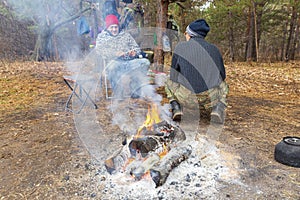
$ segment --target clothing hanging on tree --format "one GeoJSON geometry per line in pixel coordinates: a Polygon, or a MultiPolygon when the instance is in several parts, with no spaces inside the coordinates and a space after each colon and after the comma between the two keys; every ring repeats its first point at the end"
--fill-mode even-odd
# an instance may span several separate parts
{"type": "Polygon", "coordinates": [[[86,17],[82,16],[83,17],[80,17],[77,23],[77,31],[78,35],[82,35],[87,34],[90,32],[90,28],[88,23],[86,17]]]}

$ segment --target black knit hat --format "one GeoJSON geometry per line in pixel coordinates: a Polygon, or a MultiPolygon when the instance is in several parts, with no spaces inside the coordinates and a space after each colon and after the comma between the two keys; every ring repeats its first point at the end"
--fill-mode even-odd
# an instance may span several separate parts
{"type": "Polygon", "coordinates": [[[199,19],[195,21],[194,21],[187,26],[186,31],[191,37],[195,37],[199,36],[206,37],[207,34],[210,30],[210,28],[206,21],[203,19],[199,19]]]}

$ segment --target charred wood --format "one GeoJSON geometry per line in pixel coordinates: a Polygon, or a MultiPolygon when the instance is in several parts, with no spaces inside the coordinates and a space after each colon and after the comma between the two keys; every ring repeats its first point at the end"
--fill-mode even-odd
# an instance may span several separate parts
{"type": "Polygon", "coordinates": [[[165,182],[171,171],[176,167],[182,162],[188,158],[192,151],[192,148],[189,144],[188,146],[184,146],[175,148],[173,149],[164,157],[162,159],[158,166],[156,166],[151,169],[150,170],[150,174],[152,179],[156,185],[156,187],[162,186],[165,182]]]}
{"type": "Polygon", "coordinates": [[[140,135],[149,136],[158,136],[163,137],[168,140],[174,141],[175,142],[185,140],[186,138],[185,134],[181,128],[177,126],[175,126],[171,124],[166,121],[162,121],[160,122],[152,125],[154,126],[150,129],[150,130],[145,127],[144,126],[140,132],[140,135]]]}
{"type": "Polygon", "coordinates": [[[134,180],[140,180],[145,173],[150,170],[151,166],[152,167],[160,161],[160,158],[158,154],[151,154],[141,165],[136,168],[131,170],[130,174],[136,179],[134,180]]]}
{"type": "Polygon", "coordinates": [[[151,136],[147,136],[143,137],[139,137],[132,140],[129,144],[129,148],[131,155],[135,157],[139,152],[141,154],[144,159],[148,154],[150,152],[160,153],[164,151],[164,145],[166,145],[166,141],[162,141],[161,139],[162,139],[161,137],[151,136]]]}
{"type": "Polygon", "coordinates": [[[111,174],[112,174],[116,171],[120,170],[125,164],[131,156],[128,146],[128,145],[129,144],[125,145],[117,151],[111,157],[106,160],[104,164],[105,164],[106,170],[111,174]]]}

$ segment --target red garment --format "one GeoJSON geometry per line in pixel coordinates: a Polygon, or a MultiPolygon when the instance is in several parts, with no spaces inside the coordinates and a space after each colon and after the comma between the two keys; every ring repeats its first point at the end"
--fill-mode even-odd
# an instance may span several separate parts
{"type": "Polygon", "coordinates": [[[106,27],[107,28],[111,25],[115,25],[113,24],[119,25],[119,21],[117,17],[115,15],[109,14],[111,15],[107,15],[105,19],[106,27]]]}

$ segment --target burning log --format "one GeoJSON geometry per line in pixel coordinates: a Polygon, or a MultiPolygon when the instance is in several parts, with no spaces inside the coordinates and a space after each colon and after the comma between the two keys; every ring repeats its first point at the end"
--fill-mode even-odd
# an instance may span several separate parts
{"type": "Polygon", "coordinates": [[[172,142],[176,142],[185,140],[186,138],[185,134],[182,129],[177,126],[174,126],[169,123],[166,121],[161,121],[161,122],[154,124],[150,130],[145,127],[142,128],[140,132],[140,135],[149,136],[158,136],[163,137],[167,139],[172,140],[172,142]]]}
{"type": "Polygon", "coordinates": [[[165,182],[171,171],[176,167],[182,162],[188,158],[192,151],[192,148],[189,144],[188,146],[178,147],[173,149],[164,157],[162,159],[158,166],[156,166],[150,169],[150,174],[152,179],[155,183],[157,187],[162,186],[165,182]]]}
{"type": "Polygon", "coordinates": [[[169,150],[170,146],[170,144],[185,140],[186,138],[185,133],[179,127],[175,126],[172,125],[165,121],[163,121],[152,125],[151,129],[144,127],[139,131],[139,135],[132,140],[129,144],[129,148],[132,156],[136,156],[137,153],[141,153],[142,157],[146,157],[147,156],[149,152],[160,153],[165,152],[163,151],[169,150]]]}
{"type": "Polygon", "coordinates": [[[150,170],[151,166],[152,167],[160,161],[160,158],[158,154],[151,154],[141,165],[136,168],[131,170],[130,174],[137,180],[140,180],[145,173],[150,170]]]}
{"type": "Polygon", "coordinates": [[[135,180],[140,180],[150,169],[150,174],[157,187],[164,184],[172,169],[176,167],[191,154],[191,146],[183,147],[175,147],[180,143],[186,139],[186,136],[182,129],[169,123],[166,121],[161,121],[157,112],[156,113],[157,107],[152,105],[152,109],[148,111],[147,117],[142,127],[137,130],[137,135],[127,139],[123,144],[124,145],[116,154],[105,161],[105,166],[110,175],[116,171],[123,169],[135,178],[135,180]]]}
{"type": "Polygon", "coordinates": [[[105,163],[106,170],[111,174],[118,170],[120,170],[125,164],[131,156],[127,143],[124,143],[123,147],[118,150],[120,151],[116,151],[116,153],[106,160],[105,163]]]}
{"type": "Polygon", "coordinates": [[[144,137],[139,137],[134,139],[129,143],[129,147],[131,155],[135,157],[139,152],[141,154],[143,158],[147,156],[149,152],[161,153],[161,152],[165,151],[164,146],[167,143],[164,141],[162,141],[160,137],[151,136],[148,136],[144,137]]]}

